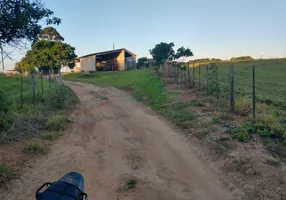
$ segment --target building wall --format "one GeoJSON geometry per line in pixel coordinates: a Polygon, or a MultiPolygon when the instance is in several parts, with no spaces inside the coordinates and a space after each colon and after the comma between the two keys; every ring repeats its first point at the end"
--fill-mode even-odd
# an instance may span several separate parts
{"type": "Polygon", "coordinates": [[[127,70],[136,69],[136,57],[128,57],[125,59],[125,63],[126,67],[125,67],[127,70]]]}
{"type": "Polygon", "coordinates": [[[95,72],[96,70],[96,56],[94,55],[86,57],[80,59],[81,71],[86,73],[91,72],[95,72]]]}
{"type": "Polygon", "coordinates": [[[75,65],[75,72],[78,72],[76,73],[81,72],[81,63],[80,62],[76,62],[75,65]]]}
{"type": "Polygon", "coordinates": [[[125,69],[125,52],[123,49],[118,56],[117,58],[118,64],[118,71],[124,71],[125,69]]]}

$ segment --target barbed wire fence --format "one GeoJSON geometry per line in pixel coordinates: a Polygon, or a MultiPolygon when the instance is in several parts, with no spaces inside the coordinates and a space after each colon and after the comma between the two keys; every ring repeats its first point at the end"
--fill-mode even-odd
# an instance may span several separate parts
{"type": "Polygon", "coordinates": [[[51,77],[51,70],[48,70],[48,75],[44,76],[43,72],[36,72],[35,70],[30,72],[28,76],[24,76],[24,72],[23,71],[20,75],[20,108],[22,108],[25,103],[29,102],[27,99],[25,102],[23,92],[27,89],[24,87],[31,87],[31,103],[34,104],[38,101],[47,93],[51,92],[52,88],[52,85],[58,84],[62,84],[62,79],[61,72],[60,72],[56,75],[53,74],[51,77]]]}
{"type": "Polygon", "coordinates": [[[213,96],[218,102],[227,100],[229,110],[235,114],[236,110],[235,106],[237,101],[239,101],[244,98],[251,102],[251,114],[255,120],[257,109],[257,103],[263,102],[268,104],[272,104],[284,107],[286,107],[286,85],[280,84],[280,86],[275,87],[274,82],[276,78],[278,82],[283,80],[283,72],[286,76],[286,62],[277,62],[275,66],[271,66],[274,62],[270,64],[262,61],[259,63],[254,62],[242,65],[241,63],[220,63],[200,64],[196,65],[195,63],[181,63],[169,62],[162,65],[159,70],[165,80],[176,84],[178,89],[194,89],[208,96],[213,96]],[[279,96],[279,97],[272,91],[275,90],[279,96]],[[266,87],[262,87],[264,83],[266,87]],[[269,75],[267,79],[267,74],[269,75]]]}

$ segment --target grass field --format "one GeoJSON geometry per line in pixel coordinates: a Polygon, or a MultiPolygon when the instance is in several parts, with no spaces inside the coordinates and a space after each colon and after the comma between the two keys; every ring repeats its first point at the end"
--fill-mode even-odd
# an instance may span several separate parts
{"type": "MultiPolygon", "coordinates": [[[[12,77],[0,76],[0,90],[12,101],[14,106],[20,106],[20,83],[21,85],[20,78],[22,77],[18,76],[12,77]]],[[[27,104],[31,104],[32,102],[32,79],[30,78],[25,77],[23,80],[23,102],[27,104]]],[[[41,97],[46,98],[48,94],[49,89],[49,85],[47,81],[43,81],[44,91],[44,96],[42,96],[41,82],[40,79],[35,78],[36,86],[36,93],[37,99],[38,101],[40,96],[41,97]]],[[[51,84],[51,87],[54,87],[54,84],[51,84]]]]}
{"type": "Polygon", "coordinates": [[[81,81],[99,85],[110,85],[122,89],[132,90],[133,95],[137,100],[142,101],[144,97],[148,97],[148,100],[153,109],[157,110],[161,108],[162,105],[168,102],[167,96],[164,92],[163,88],[164,84],[160,80],[160,78],[155,75],[152,71],[145,71],[140,70],[136,71],[120,72],[112,73],[112,72],[92,74],[68,74],[64,76],[64,80],[81,81]]]}
{"type": "MultiPolygon", "coordinates": [[[[37,78],[35,79],[36,85],[36,94],[35,103],[32,105],[32,85],[30,77],[24,77],[23,82],[23,108],[20,107],[20,76],[10,77],[0,76],[0,143],[14,142],[19,140],[29,138],[38,134],[39,134],[39,130],[46,129],[52,129],[56,124],[46,124],[50,121],[54,121],[57,123],[57,117],[63,115],[64,111],[77,102],[77,98],[70,88],[61,84],[51,83],[51,89],[49,89],[49,84],[45,79],[43,82],[44,90],[44,94],[42,94],[41,80],[37,78]]],[[[60,124],[64,127],[64,122],[60,124]]]]}
{"type": "MultiPolygon", "coordinates": [[[[265,103],[269,105],[274,105],[278,107],[286,108],[286,59],[274,59],[272,60],[257,60],[250,62],[244,62],[230,63],[226,62],[218,63],[219,69],[219,81],[221,90],[223,96],[228,97],[229,93],[229,67],[232,63],[234,66],[234,86],[235,94],[236,98],[252,98],[252,66],[254,65],[256,68],[256,97],[259,102],[265,103]]],[[[213,84],[213,88],[216,81],[216,74],[214,70],[213,72],[209,71],[209,81],[213,84]]],[[[202,65],[201,70],[201,80],[206,80],[206,67],[202,65]]],[[[195,79],[198,80],[199,69],[197,66],[195,69],[195,79]]]]}

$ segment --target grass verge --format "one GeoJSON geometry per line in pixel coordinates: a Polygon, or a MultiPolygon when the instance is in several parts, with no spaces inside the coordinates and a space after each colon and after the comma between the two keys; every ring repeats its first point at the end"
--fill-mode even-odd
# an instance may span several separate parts
{"type": "Polygon", "coordinates": [[[44,145],[38,142],[34,141],[31,141],[27,143],[25,149],[24,147],[24,152],[25,154],[34,156],[43,155],[47,154],[47,150],[44,146],[44,145]]]}
{"type": "Polygon", "coordinates": [[[32,104],[32,100],[31,81],[29,77],[25,77],[23,83],[23,108],[20,108],[20,94],[19,90],[20,86],[20,77],[8,77],[0,76],[0,83],[1,87],[0,94],[0,144],[13,142],[33,137],[38,135],[40,130],[48,128],[50,130],[62,130],[66,121],[64,117],[56,115],[59,112],[64,113],[61,115],[66,115],[66,111],[71,108],[71,106],[78,102],[78,98],[70,88],[64,85],[56,83],[51,83],[51,87],[49,90],[49,85],[47,81],[43,82],[44,93],[42,94],[40,79],[36,79],[36,95],[34,104],[32,104]],[[56,118],[52,119],[55,114],[56,118]]]}

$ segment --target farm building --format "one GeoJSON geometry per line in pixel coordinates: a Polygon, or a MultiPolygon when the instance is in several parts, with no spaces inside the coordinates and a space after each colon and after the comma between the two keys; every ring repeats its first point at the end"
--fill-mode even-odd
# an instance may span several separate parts
{"type": "Polygon", "coordinates": [[[123,71],[136,68],[136,55],[126,49],[122,48],[123,49],[118,49],[114,50],[95,53],[79,57],[75,59],[75,71],[78,72],[84,72],[86,73],[98,71],[123,71]]]}

